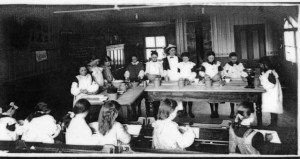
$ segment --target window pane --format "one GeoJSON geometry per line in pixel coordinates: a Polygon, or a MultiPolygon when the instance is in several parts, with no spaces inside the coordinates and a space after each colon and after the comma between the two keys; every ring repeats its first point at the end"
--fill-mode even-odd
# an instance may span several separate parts
{"type": "Polygon", "coordinates": [[[156,47],[165,47],[166,45],[166,41],[164,36],[157,36],[156,39],[156,47]]]}
{"type": "Polygon", "coordinates": [[[155,47],[155,37],[146,37],[145,39],[146,43],[146,47],[155,47]]]}
{"type": "Polygon", "coordinates": [[[294,47],[285,46],[285,50],[286,60],[289,61],[294,62],[295,64],[296,60],[296,48],[294,47]]]}
{"type": "Polygon", "coordinates": [[[291,46],[295,47],[295,36],[293,35],[295,35],[293,31],[285,31],[284,34],[284,42],[286,46],[291,46]]]}
{"type": "Polygon", "coordinates": [[[148,61],[151,57],[151,51],[156,50],[158,53],[158,60],[160,60],[164,58],[165,56],[164,50],[162,49],[146,49],[146,57],[148,61]]]}
{"type": "Polygon", "coordinates": [[[154,49],[146,49],[146,58],[149,62],[149,60],[151,57],[151,51],[154,49]]]}

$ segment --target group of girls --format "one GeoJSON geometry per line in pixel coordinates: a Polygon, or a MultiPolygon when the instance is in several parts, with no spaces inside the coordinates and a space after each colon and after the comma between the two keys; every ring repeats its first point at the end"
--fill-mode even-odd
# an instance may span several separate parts
{"type": "MultiPolygon", "coordinates": [[[[247,73],[243,71],[245,69],[242,63],[238,61],[238,56],[235,52],[229,53],[229,62],[222,67],[220,62],[216,60],[216,56],[214,52],[210,51],[206,54],[206,59],[199,68],[195,68],[195,63],[189,61],[191,55],[187,52],[181,54],[182,61],[176,54],[176,46],[169,44],[165,49],[165,53],[168,55],[162,61],[162,63],[156,63],[157,59],[157,52],[153,51],[151,55],[153,61],[147,62],[146,72],[145,70],[146,75],[153,74],[157,74],[166,77],[172,81],[176,81],[180,78],[189,79],[187,80],[193,81],[197,76],[201,79],[205,79],[210,78],[213,82],[217,82],[224,78],[229,78],[233,80],[241,80],[246,81],[247,73]],[[196,73],[197,69],[200,71],[196,73]]],[[[260,78],[261,84],[266,91],[266,92],[262,94],[262,111],[271,113],[271,126],[277,126],[278,114],[283,114],[282,97],[282,93],[278,74],[277,74],[271,61],[266,57],[262,57],[259,61],[261,73],[260,78]]],[[[183,111],[179,112],[181,116],[187,116],[188,113],[191,118],[195,117],[192,111],[192,102],[184,101],[183,104],[183,111]],[[187,114],[187,104],[189,108],[187,114]]],[[[219,118],[218,107],[219,103],[210,103],[211,113],[210,118],[219,118]]],[[[234,118],[234,109],[235,103],[230,103],[231,111],[229,118],[234,118]]],[[[154,114],[156,117],[157,111],[154,114]]],[[[159,108],[155,108],[156,111],[159,108]]],[[[156,104],[156,106],[160,104],[156,104]]]]}
{"type": "Polygon", "coordinates": [[[74,95],[74,99],[73,106],[76,102],[76,101],[82,98],[87,95],[91,95],[96,94],[99,92],[100,88],[104,86],[106,84],[104,83],[109,83],[113,81],[114,79],[113,75],[111,71],[111,59],[109,56],[105,56],[102,61],[100,63],[100,59],[93,57],[89,63],[87,64],[83,63],[79,68],[79,75],[76,76],[72,82],[71,89],[71,94],[74,95]],[[97,66],[101,63],[101,67],[97,66]]]}
{"type": "MultiPolygon", "coordinates": [[[[119,103],[115,101],[107,101],[101,108],[98,118],[98,122],[88,123],[86,121],[86,116],[88,115],[91,104],[85,99],[79,99],[73,108],[73,110],[63,117],[63,122],[59,125],[51,114],[51,107],[46,102],[42,101],[37,104],[34,112],[27,117],[24,121],[16,121],[13,116],[16,109],[13,107],[3,107],[1,112],[0,123],[1,140],[12,141],[19,139],[30,142],[55,143],[59,134],[64,132],[62,129],[65,129],[65,139],[65,143],[71,145],[114,145],[129,144],[131,139],[131,135],[127,132],[127,128],[117,121],[116,121],[120,107],[119,103]]],[[[162,102],[158,112],[158,120],[153,123],[154,130],[153,133],[153,148],[158,149],[179,150],[183,150],[194,142],[195,135],[190,127],[184,127],[180,128],[173,120],[177,116],[177,112],[182,109],[182,104],[170,99],[167,99],[162,102]]]]}

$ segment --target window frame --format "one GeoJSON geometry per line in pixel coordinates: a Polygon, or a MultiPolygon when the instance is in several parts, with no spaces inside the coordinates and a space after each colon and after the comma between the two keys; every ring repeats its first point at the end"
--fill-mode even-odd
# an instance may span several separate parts
{"type": "MultiPolygon", "coordinates": [[[[153,50],[160,49],[164,49],[167,45],[167,37],[168,36],[164,35],[158,34],[160,35],[148,35],[144,36],[144,42],[145,46],[144,53],[145,60],[148,61],[151,56],[148,58],[147,57],[147,49],[151,49],[153,50]],[[156,46],[156,37],[164,37],[165,39],[165,46],[163,47],[148,47],[146,45],[146,38],[149,37],[154,37],[155,41],[155,46],[156,46]]],[[[161,60],[163,59],[159,59],[157,60],[161,60]]]]}
{"type": "Polygon", "coordinates": [[[287,21],[292,27],[293,28],[284,28],[283,31],[283,40],[284,38],[283,44],[283,48],[284,52],[285,60],[292,63],[296,63],[298,62],[297,55],[297,49],[298,51],[297,44],[297,34],[298,28],[294,26],[292,26],[294,25],[290,22],[289,17],[286,17],[284,20],[284,26],[287,21]],[[287,60],[286,47],[293,47],[291,46],[286,45],[285,38],[285,33],[287,32],[293,32],[294,40],[295,57],[295,61],[287,60]]]}

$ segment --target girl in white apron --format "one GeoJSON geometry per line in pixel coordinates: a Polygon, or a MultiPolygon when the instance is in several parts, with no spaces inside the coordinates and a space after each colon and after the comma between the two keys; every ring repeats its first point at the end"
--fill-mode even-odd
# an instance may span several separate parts
{"type": "Polygon", "coordinates": [[[268,126],[277,126],[278,114],[282,114],[283,112],[283,104],[282,106],[283,100],[283,96],[278,74],[275,71],[271,62],[267,57],[264,57],[259,60],[260,67],[262,71],[262,73],[260,77],[260,80],[261,84],[266,91],[266,92],[262,94],[262,112],[267,112],[271,113],[271,124],[268,126]]]}
{"type": "Polygon", "coordinates": [[[99,85],[94,81],[93,80],[91,75],[87,73],[87,68],[86,66],[82,66],[79,68],[79,72],[80,74],[76,76],[76,77],[72,83],[71,88],[71,94],[75,95],[74,96],[73,107],[77,100],[78,100],[85,97],[86,96],[91,94],[95,94],[98,90],[99,89],[99,85]]]}
{"type": "Polygon", "coordinates": [[[261,133],[250,128],[250,124],[254,121],[254,110],[253,103],[247,102],[242,102],[239,106],[237,112],[238,112],[234,121],[230,127],[229,132],[229,153],[236,153],[247,154],[256,155],[260,154],[263,149],[264,143],[264,138],[262,134],[261,133]]]}
{"type": "MultiPolygon", "coordinates": [[[[213,80],[215,82],[221,81],[220,74],[222,70],[221,64],[220,62],[215,60],[215,53],[211,51],[207,53],[207,62],[203,62],[202,65],[202,70],[199,71],[200,76],[205,78],[209,78],[213,80]]],[[[211,112],[211,118],[219,118],[218,109],[218,103],[208,103],[210,104],[211,112]]]]}

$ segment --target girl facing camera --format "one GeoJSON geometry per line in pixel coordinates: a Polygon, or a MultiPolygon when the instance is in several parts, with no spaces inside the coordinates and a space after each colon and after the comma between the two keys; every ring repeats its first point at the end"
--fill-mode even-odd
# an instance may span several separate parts
{"type": "Polygon", "coordinates": [[[261,154],[263,149],[264,143],[264,138],[262,134],[261,133],[250,128],[251,123],[254,121],[254,110],[253,103],[247,102],[242,102],[239,106],[237,110],[237,114],[235,119],[229,130],[229,152],[231,153],[252,154],[261,154]]]}
{"type": "Polygon", "coordinates": [[[94,140],[95,140],[97,145],[106,145],[108,144],[118,146],[116,145],[127,144],[130,142],[131,138],[130,134],[126,130],[121,123],[117,122],[116,119],[118,116],[118,111],[120,107],[121,107],[119,103],[115,101],[107,101],[102,107],[99,114],[98,121],[98,129],[97,126],[94,126],[95,131],[94,140]]]}
{"type": "Polygon", "coordinates": [[[183,150],[193,144],[195,136],[194,132],[193,131],[190,127],[180,128],[179,127],[177,123],[173,121],[176,117],[178,111],[183,109],[181,103],[178,105],[176,101],[169,99],[165,99],[167,100],[164,100],[159,109],[157,117],[158,120],[153,123],[152,126],[154,127],[153,136],[153,142],[152,144],[153,148],[157,149],[176,150],[183,150]]]}

